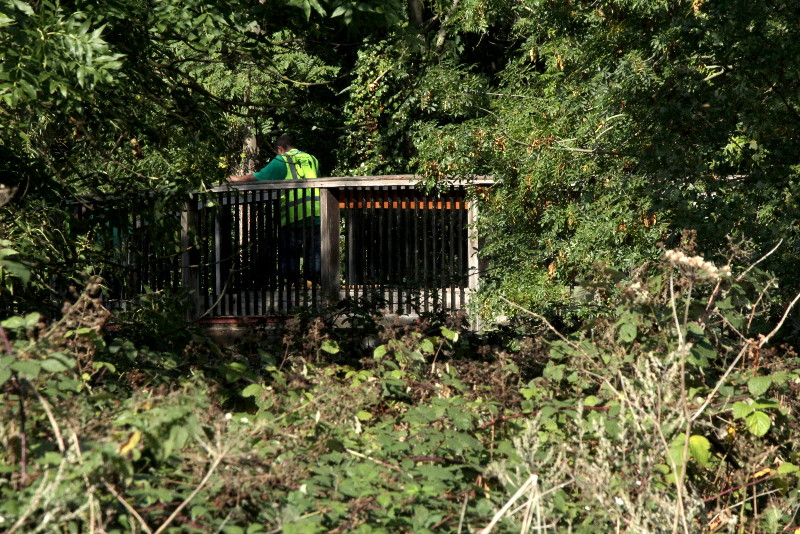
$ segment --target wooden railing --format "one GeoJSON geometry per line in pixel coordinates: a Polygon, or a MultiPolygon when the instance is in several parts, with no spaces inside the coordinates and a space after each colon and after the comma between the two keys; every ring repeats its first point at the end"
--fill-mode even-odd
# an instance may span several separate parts
{"type": "Polygon", "coordinates": [[[492,183],[484,178],[464,183],[453,183],[430,194],[417,189],[415,176],[350,177],[226,184],[209,191],[216,198],[195,194],[187,203],[182,216],[182,286],[191,293],[193,317],[260,316],[290,312],[299,307],[319,308],[347,299],[369,299],[392,313],[463,309],[477,284],[480,268],[477,254],[478,240],[473,225],[477,209],[467,201],[467,187],[492,183]],[[287,249],[279,245],[287,232],[280,219],[290,220],[287,203],[280,200],[290,191],[320,192],[319,234],[313,232],[314,220],[305,216],[303,203],[294,207],[296,218],[302,220],[295,245],[301,249],[289,252],[300,262],[301,272],[287,271],[287,249]],[[314,247],[319,247],[320,270],[314,269],[314,247]]]}
{"type": "Polygon", "coordinates": [[[157,196],[153,193],[115,197],[92,196],[75,207],[74,221],[108,253],[105,296],[108,307],[124,309],[147,294],[178,293],[189,294],[191,319],[231,316],[263,316],[290,313],[301,307],[317,309],[349,299],[370,302],[390,313],[409,313],[436,310],[456,310],[465,308],[482,270],[477,253],[479,244],[473,224],[477,216],[476,206],[468,201],[470,188],[492,184],[488,178],[454,182],[430,194],[416,187],[418,179],[411,175],[393,176],[353,177],[224,184],[208,191],[157,196]],[[320,219],[303,218],[305,205],[301,203],[292,215],[283,199],[301,191],[320,195],[320,219]],[[284,223],[296,219],[304,220],[292,246],[280,246],[288,233],[284,223]],[[298,262],[299,269],[290,269],[292,258],[298,262]],[[319,269],[314,268],[316,253],[320,260],[319,269]]]}

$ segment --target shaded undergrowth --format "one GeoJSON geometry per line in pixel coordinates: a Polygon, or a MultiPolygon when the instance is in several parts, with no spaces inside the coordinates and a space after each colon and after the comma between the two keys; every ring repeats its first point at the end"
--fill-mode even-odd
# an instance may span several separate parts
{"type": "Polygon", "coordinates": [[[170,304],[149,302],[148,322],[119,320],[113,334],[103,329],[110,316],[90,290],[50,325],[36,314],[3,320],[0,378],[3,389],[0,470],[0,524],[10,532],[390,532],[683,532],[778,532],[797,528],[797,394],[800,384],[797,353],[773,342],[783,323],[771,324],[762,305],[772,282],[755,268],[718,267],[676,250],[646,276],[594,282],[588,289],[607,312],[570,334],[555,331],[544,317],[522,310],[513,325],[481,334],[468,329],[462,316],[426,316],[405,325],[364,309],[332,312],[322,317],[299,317],[286,322],[280,331],[258,331],[235,347],[222,348],[188,328],[169,345],[163,334],[176,328],[170,304]]]}

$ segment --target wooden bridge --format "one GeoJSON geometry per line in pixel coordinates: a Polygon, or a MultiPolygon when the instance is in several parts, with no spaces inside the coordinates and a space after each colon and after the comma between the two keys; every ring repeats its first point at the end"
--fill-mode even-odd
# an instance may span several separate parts
{"type": "MultiPolygon", "coordinates": [[[[479,178],[464,182],[453,182],[430,193],[417,188],[418,179],[410,174],[393,176],[349,177],[225,184],[208,191],[191,193],[181,213],[179,235],[179,253],[167,254],[145,238],[127,242],[128,255],[139,257],[130,277],[118,292],[123,306],[125,297],[142,290],[184,290],[190,299],[190,318],[261,317],[291,313],[299,308],[318,309],[348,299],[372,302],[389,313],[408,314],[428,311],[465,309],[482,269],[477,255],[479,243],[473,224],[477,216],[476,206],[468,201],[468,188],[492,184],[490,179],[479,178]],[[291,207],[280,199],[290,191],[320,197],[319,228],[303,202],[291,207]],[[285,221],[300,219],[298,236],[287,250],[285,221]],[[319,268],[315,264],[315,253],[319,250],[319,268]]],[[[133,222],[133,228],[146,229],[147,221],[133,222]]]]}

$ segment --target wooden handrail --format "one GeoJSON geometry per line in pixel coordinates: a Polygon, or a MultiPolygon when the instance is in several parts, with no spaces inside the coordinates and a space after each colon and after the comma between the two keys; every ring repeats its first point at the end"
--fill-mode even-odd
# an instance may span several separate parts
{"type": "MultiPolygon", "coordinates": [[[[463,249],[468,261],[467,296],[477,288],[480,273],[485,269],[477,254],[480,245],[476,228],[477,207],[464,196],[455,199],[441,200],[427,196],[420,186],[416,192],[397,193],[405,197],[393,196],[386,188],[414,188],[422,183],[421,176],[409,175],[342,177],[324,177],[306,180],[285,180],[254,182],[223,183],[202,192],[196,190],[191,200],[187,201],[182,216],[182,240],[184,255],[182,264],[183,286],[189,291],[192,304],[189,313],[189,319],[196,319],[202,312],[199,297],[201,293],[199,273],[200,260],[197,250],[190,246],[190,233],[197,227],[199,210],[201,210],[203,193],[220,193],[222,205],[231,205],[242,201],[247,202],[266,196],[273,200],[280,198],[274,194],[257,194],[263,191],[302,189],[318,189],[320,202],[320,294],[331,305],[341,298],[340,248],[341,244],[341,210],[390,208],[414,210],[418,212],[435,209],[459,210],[466,219],[467,239],[463,249]],[[362,202],[351,195],[367,194],[362,202]],[[381,193],[372,198],[372,193],[381,193]]],[[[494,185],[494,179],[488,176],[471,176],[460,179],[441,182],[442,186],[464,188],[494,185]]],[[[453,239],[452,229],[449,238],[453,239]]]]}
{"type": "MultiPolygon", "coordinates": [[[[212,192],[224,192],[234,190],[250,191],[255,190],[276,190],[300,188],[304,186],[323,189],[346,187],[412,186],[418,185],[422,180],[419,175],[402,175],[365,176],[349,177],[323,177],[305,180],[278,180],[270,181],[223,183],[208,190],[212,192]]],[[[495,183],[492,177],[475,175],[461,179],[445,181],[445,185],[491,185],[495,183]]]]}

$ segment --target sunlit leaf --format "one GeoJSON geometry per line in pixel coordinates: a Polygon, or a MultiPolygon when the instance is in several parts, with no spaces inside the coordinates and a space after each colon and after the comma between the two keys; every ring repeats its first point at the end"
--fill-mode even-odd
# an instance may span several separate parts
{"type": "Polygon", "coordinates": [[[126,441],[120,445],[118,451],[120,455],[125,455],[133,449],[140,442],[142,435],[141,431],[136,430],[132,433],[131,433],[126,441]]]}
{"type": "Polygon", "coordinates": [[[772,384],[772,378],[768,376],[756,376],[748,379],[748,390],[752,395],[757,397],[763,395],[769,388],[772,384]]]}
{"type": "Polygon", "coordinates": [[[771,426],[771,418],[765,413],[760,411],[756,411],[746,417],[745,422],[748,431],[755,436],[760,437],[767,433],[771,426]]]}
{"type": "Polygon", "coordinates": [[[700,435],[692,435],[689,440],[689,448],[691,455],[700,466],[704,467],[709,463],[711,444],[708,439],[700,435]]]}

